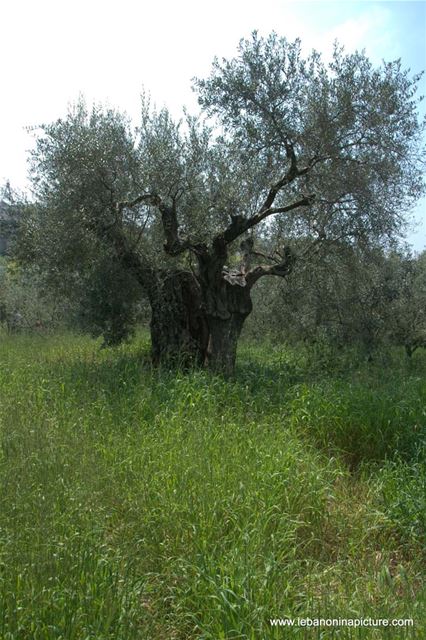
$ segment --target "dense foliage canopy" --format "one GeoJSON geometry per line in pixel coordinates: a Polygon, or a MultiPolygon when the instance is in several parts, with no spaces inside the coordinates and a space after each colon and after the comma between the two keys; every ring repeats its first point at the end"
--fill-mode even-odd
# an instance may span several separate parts
{"type": "Polygon", "coordinates": [[[418,119],[416,90],[419,76],[411,77],[398,60],[375,68],[364,53],[347,54],[336,45],[331,62],[325,63],[316,51],[303,58],[300,41],[290,42],[273,33],[265,39],[254,33],[250,39],[241,41],[235,59],[215,61],[209,78],[194,80],[202,115],[175,122],[165,108],[157,112],[143,96],[140,126],[134,131],[125,116],[113,110],[77,103],[64,118],[42,127],[31,162],[35,202],[24,223],[20,253],[41,265],[51,280],[83,300],[86,290],[95,289],[97,325],[109,332],[109,342],[125,337],[142,293],[152,308],[153,351],[157,360],[185,351],[199,361],[229,371],[233,368],[238,337],[252,306],[251,288],[264,275],[286,276],[298,268],[298,259],[318,247],[383,245],[402,232],[408,211],[423,192],[422,123],[418,119]],[[102,273],[117,285],[105,288],[89,285],[102,279],[102,273]],[[99,314],[109,318],[107,322],[99,321],[99,314]]]}

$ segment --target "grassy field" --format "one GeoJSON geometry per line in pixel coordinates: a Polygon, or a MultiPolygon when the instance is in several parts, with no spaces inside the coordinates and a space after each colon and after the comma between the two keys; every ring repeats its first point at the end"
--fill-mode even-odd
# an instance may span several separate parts
{"type": "Polygon", "coordinates": [[[142,337],[129,346],[103,350],[89,338],[65,336],[49,337],[3,338],[0,347],[0,640],[143,640],[311,638],[426,638],[425,542],[426,528],[426,353],[416,353],[410,363],[400,354],[383,354],[369,365],[348,352],[337,358],[323,349],[315,353],[269,345],[241,347],[236,379],[228,382],[203,372],[177,373],[150,369],[147,341],[142,337]],[[270,618],[298,618],[414,618],[413,629],[273,628],[270,618]]]}

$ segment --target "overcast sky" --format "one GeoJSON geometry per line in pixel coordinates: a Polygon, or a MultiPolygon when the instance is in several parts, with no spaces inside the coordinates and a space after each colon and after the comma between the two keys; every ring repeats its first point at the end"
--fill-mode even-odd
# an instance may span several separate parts
{"type": "MultiPolygon", "coordinates": [[[[15,187],[26,188],[26,151],[33,143],[25,128],[48,122],[65,114],[68,105],[82,93],[88,101],[101,101],[126,111],[137,123],[141,91],[145,87],[159,107],[164,104],[179,118],[182,105],[194,110],[197,104],[191,91],[191,77],[207,75],[213,56],[233,56],[240,38],[248,36],[255,28],[263,35],[273,30],[291,39],[299,36],[306,51],[314,48],[328,55],[336,38],[350,51],[363,48],[375,63],[400,57],[413,73],[426,69],[426,1],[312,0],[218,0],[211,2],[200,0],[121,0],[116,2],[89,0],[2,0],[0,6],[0,54],[2,97],[0,107],[0,185],[7,177],[15,187]]],[[[426,199],[416,209],[415,216],[422,225],[408,237],[416,250],[426,247],[426,199]]],[[[426,79],[422,80],[421,92],[426,95],[426,79]]]]}

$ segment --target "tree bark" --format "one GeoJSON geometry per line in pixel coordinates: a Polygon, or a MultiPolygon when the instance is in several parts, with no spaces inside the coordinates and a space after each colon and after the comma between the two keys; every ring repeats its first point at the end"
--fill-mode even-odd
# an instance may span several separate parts
{"type": "MultiPolygon", "coordinates": [[[[293,256],[286,250],[281,262],[251,269],[251,261],[253,254],[253,238],[247,238],[242,243],[243,261],[239,269],[231,269],[226,266],[230,244],[268,217],[280,213],[285,213],[311,204],[315,196],[311,194],[281,207],[272,207],[277,195],[298,177],[308,172],[313,165],[309,163],[304,169],[299,169],[293,145],[287,140],[286,149],[288,165],[280,180],[271,186],[263,203],[257,213],[247,218],[239,214],[231,215],[231,221],[224,231],[215,236],[210,246],[181,235],[177,213],[177,195],[167,202],[157,194],[145,193],[132,201],[120,203],[116,206],[117,214],[142,202],[155,206],[160,211],[164,237],[164,250],[170,257],[176,257],[189,250],[198,260],[198,274],[176,270],[171,273],[155,272],[155,285],[145,286],[152,308],[151,332],[153,363],[158,364],[164,362],[187,364],[204,364],[214,371],[232,375],[235,366],[237,345],[245,319],[252,312],[251,288],[259,278],[265,275],[285,276],[292,268],[293,256]]],[[[126,258],[126,251],[120,246],[121,254],[128,264],[134,263],[133,256],[126,258]]],[[[142,276],[140,280],[143,287],[145,277],[140,269],[135,267],[142,276]]]]}
{"type": "Polygon", "coordinates": [[[151,333],[151,347],[152,361],[154,365],[179,366],[186,368],[190,366],[205,364],[209,337],[209,332],[205,315],[202,305],[201,293],[197,281],[191,272],[184,271],[160,272],[156,273],[156,286],[152,288],[149,296],[152,312],[150,327],[151,333]]]}
{"type": "Polygon", "coordinates": [[[239,270],[230,270],[224,264],[227,257],[227,246],[223,236],[217,236],[210,251],[205,247],[200,249],[197,256],[199,269],[198,276],[204,309],[209,331],[209,341],[206,362],[207,367],[212,371],[230,375],[234,372],[238,340],[245,320],[252,309],[250,290],[243,272],[239,270]]]}
{"type": "Polygon", "coordinates": [[[180,366],[203,365],[206,360],[209,333],[202,301],[202,296],[199,284],[193,273],[180,269],[166,270],[153,267],[130,243],[119,226],[115,225],[101,231],[116,250],[117,257],[125,269],[131,272],[147,296],[151,307],[151,354],[153,365],[180,366]]]}
{"type": "Polygon", "coordinates": [[[226,320],[216,317],[209,316],[209,322],[210,336],[208,357],[207,362],[209,369],[216,373],[221,373],[227,376],[231,376],[234,372],[235,368],[237,348],[238,342],[245,319],[247,315],[234,313],[226,320]]]}
{"type": "Polygon", "coordinates": [[[144,289],[150,301],[152,312],[151,326],[152,358],[154,364],[189,365],[206,365],[213,371],[229,375],[234,372],[238,340],[246,318],[252,312],[251,288],[259,278],[265,275],[285,276],[292,268],[294,257],[287,247],[279,263],[251,268],[251,259],[253,255],[253,240],[249,238],[242,242],[243,261],[238,269],[231,269],[226,266],[229,244],[270,215],[310,204],[313,196],[304,197],[282,208],[272,208],[277,193],[305,171],[298,171],[294,154],[289,146],[290,168],[281,180],[273,186],[259,212],[250,218],[237,215],[232,216],[229,226],[215,237],[210,247],[204,244],[198,244],[180,236],[176,208],[176,199],[169,206],[158,196],[146,193],[133,201],[117,204],[117,212],[143,201],[158,207],[161,215],[165,240],[164,251],[175,258],[189,249],[198,259],[198,273],[176,269],[169,271],[154,269],[136,251],[131,249],[123,232],[114,225],[107,232],[124,266],[131,270],[144,289]]]}
{"type": "MultiPolygon", "coordinates": [[[[213,371],[222,373],[228,376],[233,374],[235,368],[237,345],[245,321],[252,310],[251,289],[259,278],[267,275],[286,276],[292,269],[295,261],[295,257],[288,247],[284,247],[280,262],[270,265],[257,266],[251,269],[252,256],[256,255],[253,249],[253,242],[251,238],[244,241],[240,247],[243,253],[243,260],[239,268],[231,269],[224,265],[228,254],[226,236],[223,234],[216,237],[210,251],[206,248],[198,252],[199,278],[205,312],[209,330],[209,345],[207,355],[207,365],[213,371]]],[[[233,224],[238,224],[238,220],[234,217],[233,224]]]]}

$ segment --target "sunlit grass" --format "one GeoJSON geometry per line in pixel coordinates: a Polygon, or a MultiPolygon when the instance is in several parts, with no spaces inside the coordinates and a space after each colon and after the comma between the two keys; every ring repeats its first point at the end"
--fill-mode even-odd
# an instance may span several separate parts
{"type": "Polygon", "coordinates": [[[396,353],[369,365],[349,354],[334,355],[270,346],[242,346],[236,378],[230,382],[199,371],[185,373],[152,370],[145,336],[117,350],[103,349],[87,338],[66,336],[5,338],[0,345],[1,458],[0,531],[0,638],[5,640],[96,639],[216,639],[422,637],[426,623],[424,576],[425,509],[426,358],[419,352],[410,364],[396,353]],[[272,629],[269,617],[333,617],[414,618],[415,626],[409,633],[342,629],[321,636],[318,631],[272,629]]]}

